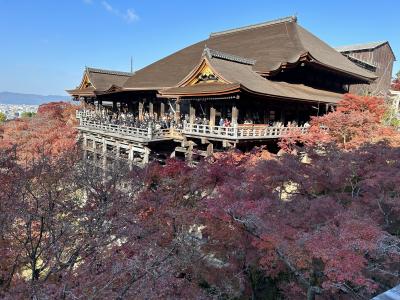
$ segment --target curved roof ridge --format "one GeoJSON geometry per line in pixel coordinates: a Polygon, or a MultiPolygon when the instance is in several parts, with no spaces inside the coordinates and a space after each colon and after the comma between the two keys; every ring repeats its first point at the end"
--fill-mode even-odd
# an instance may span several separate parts
{"type": "Polygon", "coordinates": [[[98,68],[86,67],[86,70],[89,72],[91,72],[105,74],[111,75],[124,76],[131,76],[135,73],[128,72],[125,72],[112,70],[100,69],[98,68]]]}
{"type": "Polygon", "coordinates": [[[206,46],[204,50],[203,55],[208,55],[209,58],[217,58],[226,60],[238,63],[249,65],[254,65],[256,62],[256,60],[249,58],[239,56],[217,50],[211,49],[206,46]]]}
{"type": "Polygon", "coordinates": [[[240,31],[253,29],[266,26],[282,23],[289,22],[297,22],[297,17],[295,16],[288,16],[290,17],[285,17],[273,20],[255,24],[250,25],[222,31],[216,32],[211,33],[209,37],[213,37],[231,33],[234,33],[240,31]]]}

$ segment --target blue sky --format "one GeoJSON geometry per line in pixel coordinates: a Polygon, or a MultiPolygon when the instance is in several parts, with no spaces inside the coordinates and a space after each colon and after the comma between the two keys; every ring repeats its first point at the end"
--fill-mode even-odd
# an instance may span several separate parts
{"type": "MultiPolygon", "coordinates": [[[[256,23],[291,15],[297,15],[301,25],[328,43],[333,46],[374,41],[389,40],[396,55],[400,60],[400,32],[399,21],[400,1],[396,0],[337,0],[333,1],[301,0],[228,1],[224,0],[212,1],[202,1],[102,0],[0,0],[0,91],[66,95],[64,90],[78,85],[85,65],[89,66],[126,71],[130,70],[130,57],[133,56],[134,69],[138,69],[190,44],[206,38],[212,32],[256,23]]],[[[395,71],[400,70],[400,63],[396,62],[395,71]]]]}

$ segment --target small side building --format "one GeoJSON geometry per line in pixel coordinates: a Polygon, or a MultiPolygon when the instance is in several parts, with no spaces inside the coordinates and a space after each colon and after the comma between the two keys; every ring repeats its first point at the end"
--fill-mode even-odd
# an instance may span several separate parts
{"type": "Polygon", "coordinates": [[[365,95],[370,94],[380,96],[387,96],[390,88],[393,68],[393,64],[396,59],[393,51],[388,41],[384,41],[380,42],[375,42],[363,44],[356,44],[334,48],[348,58],[351,61],[357,65],[375,74],[378,78],[371,84],[354,84],[350,86],[349,91],[356,94],[365,95]]]}

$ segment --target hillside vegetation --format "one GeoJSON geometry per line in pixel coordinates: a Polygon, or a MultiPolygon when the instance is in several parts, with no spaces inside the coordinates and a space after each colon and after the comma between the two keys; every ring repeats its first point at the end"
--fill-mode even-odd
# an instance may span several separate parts
{"type": "Polygon", "coordinates": [[[395,285],[399,282],[400,259],[400,163],[399,132],[381,122],[386,109],[382,99],[347,95],[335,112],[313,119],[308,134],[293,134],[279,142],[287,154],[277,157],[260,148],[248,153],[231,152],[206,159],[193,168],[178,160],[169,160],[164,166],[154,163],[143,169],[128,166],[117,162],[106,173],[83,161],[76,139],[74,112],[76,108],[70,104],[56,103],[41,106],[37,116],[6,123],[0,131],[0,297],[8,299],[318,299],[366,299],[395,285]]]}

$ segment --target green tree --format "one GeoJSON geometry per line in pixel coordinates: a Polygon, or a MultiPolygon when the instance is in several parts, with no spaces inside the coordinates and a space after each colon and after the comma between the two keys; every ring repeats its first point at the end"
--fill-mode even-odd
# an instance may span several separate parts
{"type": "Polygon", "coordinates": [[[22,118],[28,118],[32,117],[36,115],[36,113],[32,112],[23,112],[21,115],[22,118]]]}
{"type": "Polygon", "coordinates": [[[0,124],[5,122],[6,120],[6,115],[4,113],[0,112],[0,124]]]}

